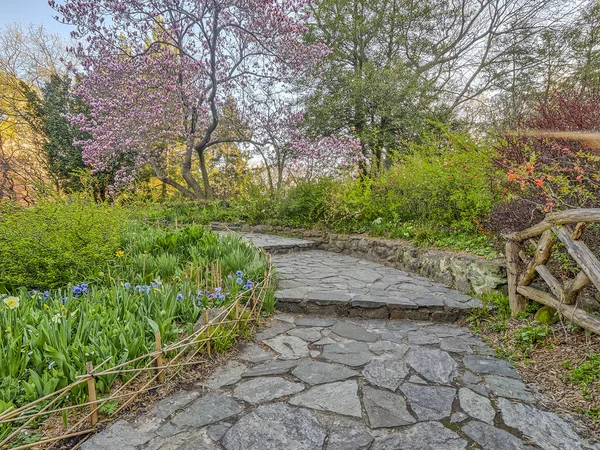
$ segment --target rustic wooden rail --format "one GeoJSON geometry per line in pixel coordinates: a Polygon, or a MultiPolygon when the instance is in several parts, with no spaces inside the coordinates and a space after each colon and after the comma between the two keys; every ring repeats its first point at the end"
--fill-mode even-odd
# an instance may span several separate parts
{"type": "Polygon", "coordinates": [[[525,311],[529,299],[554,308],[566,318],[588,330],[600,334],[600,317],[588,313],[577,307],[577,295],[591,283],[600,291],[600,262],[589,248],[580,239],[590,223],[600,222],[600,208],[593,209],[574,209],[562,212],[548,214],[542,222],[525,230],[505,235],[509,297],[510,307],[513,314],[525,311]],[[573,279],[562,282],[554,277],[546,265],[554,249],[555,238],[560,241],[581,270],[573,279]],[[550,292],[530,286],[538,276],[548,285],[550,292]],[[525,243],[533,243],[537,249],[531,259],[524,252],[525,243]],[[537,242],[533,239],[539,236],[537,242]]]}

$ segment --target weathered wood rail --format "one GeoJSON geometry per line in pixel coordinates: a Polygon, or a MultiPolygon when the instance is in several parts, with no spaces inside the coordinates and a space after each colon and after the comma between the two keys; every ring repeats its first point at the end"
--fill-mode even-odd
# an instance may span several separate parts
{"type": "Polygon", "coordinates": [[[577,307],[577,295],[591,283],[600,291],[600,261],[580,238],[590,223],[600,222],[600,208],[594,209],[575,209],[562,212],[548,214],[542,222],[525,230],[504,235],[507,241],[506,246],[507,270],[510,308],[513,314],[525,311],[528,300],[533,300],[556,309],[562,316],[586,329],[600,334],[600,317],[588,313],[577,307]],[[562,243],[569,254],[581,269],[573,279],[562,282],[552,275],[546,264],[551,256],[556,238],[562,243]],[[538,276],[549,286],[549,292],[530,286],[538,276]],[[531,259],[524,253],[524,248],[527,243],[533,243],[537,249],[531,259]]]}

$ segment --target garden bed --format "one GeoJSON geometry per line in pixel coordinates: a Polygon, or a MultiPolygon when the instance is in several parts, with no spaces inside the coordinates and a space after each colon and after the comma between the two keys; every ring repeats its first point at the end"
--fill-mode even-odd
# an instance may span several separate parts
{"type": "MultiPolygon", "coordinates": [[[[32,445],[51,428],[40,428],[47,417],[46,412],[57,411],[63,433],[82,431],[77,424],[81,405],[90,401],[90,380],[94,380],[100,415],[107,417],[120,410],[139,386],[136,377],[152,373],[163,356],[165,366],[177,367],[176,359],[184,356],[184,366],[201,363],[179,353],[178,349],[194,348],[193,354],[199,357],[226,350],[240,337],[247,336],[249,319],[257,319],[263,309],[268,312],[275,308],[268,255],[235,236],[219,236],[200,225],[156,227],[129,216],[105,249],[102,263],[82,264],[69,283],[57,288],[43,288],[44,272],[34,272],[37,290],[28,290],[24,287],[13,288],[0,298],[0,329],[6,330],[0,337],[0,445],[32,445]],[[21,427],[27,431],[14,434],[21,427]],[[241,329],[236,323],[247,324],[241,329]]],[[[27,261],[44,261],[48,270],[60,281],[61,273],[57,270],[72,253],[65,250],[74,243],[63,239],[62,248],[49,245],[56,232],[51,220],[33,242],[27,232],[27,227],[14,228],[14,224],[38,213],[35,208],[48,208],[42,205],[5,216],[0,224],[0,237],[25,229],[25,234],[3,242],[5,252],[11,243],[24,253],[22,258],[2,270],[3,280],[18,281],[19,270],[29,275],[27,261]]],[[[113,212],[122,218],[124,212],[116,208],[83,205],[95,210],[103,208],[103,213],[74,224],[71,231],[84,242],[88,232],[97,235],[113,212]]],[[[82,205],[68,203],[52,205],[67,216],[82,205]]],[[[144,382],[142,390],[156,388],[144,382]]]]}

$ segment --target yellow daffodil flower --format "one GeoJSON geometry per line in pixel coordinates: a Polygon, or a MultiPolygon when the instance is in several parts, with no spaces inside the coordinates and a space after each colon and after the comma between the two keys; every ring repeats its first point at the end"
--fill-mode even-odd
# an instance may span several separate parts
{"type": "Polygon", "coordinates": [[[18,307],[20,302],[20,298],[18,297],[13,297],[8,297],[3,300],[6,305],[7,305],[10,310],[14,309],[18,307]]]}

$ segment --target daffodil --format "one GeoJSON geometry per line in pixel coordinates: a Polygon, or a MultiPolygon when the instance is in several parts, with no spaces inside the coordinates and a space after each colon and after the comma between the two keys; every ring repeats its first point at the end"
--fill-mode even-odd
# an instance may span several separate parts
{"type": "Polygon", "coordinates": [[[124,256],[125,254],[126,253],[122,250],[118,250],[116,253],[116,257],[118,257],[119,258],[124,256]]]}
{"type": "Polygon", "coordinates": [[[14,309],[18,307],[20,302],[20,299],[21,298],[12,296],[13,297],[8,297],[3,300],[6,305],[7,305],[10,310],[14,309]]]}

